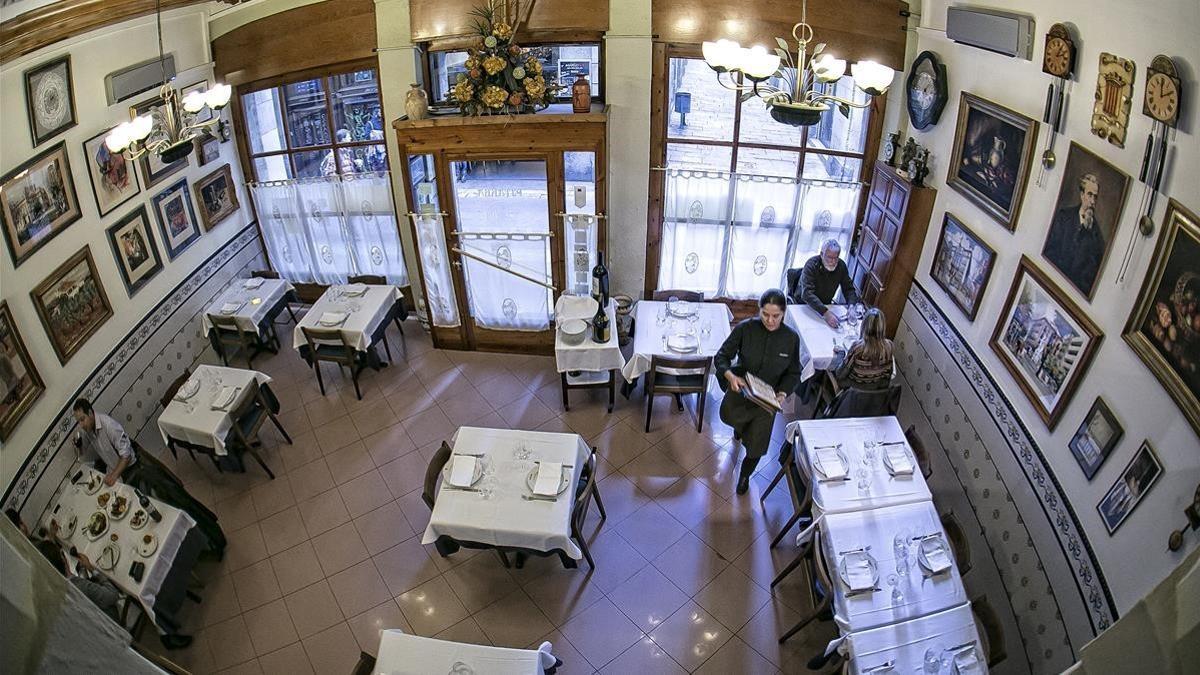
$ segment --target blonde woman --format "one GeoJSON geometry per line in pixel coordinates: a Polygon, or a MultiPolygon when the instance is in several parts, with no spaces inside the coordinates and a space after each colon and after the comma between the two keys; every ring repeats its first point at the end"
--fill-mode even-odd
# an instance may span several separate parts
{"type": "Polygon", "coordinates": [[[877,308],[871,308],[864,314],[859,340],[852,344],[848,351],[840,348],[835,348],[835,358],[829,369],[833,374],[840,388],[851,387],[862,390],[887,389],[890,385],[894,365],[892,342],[885,337],[886,320],[882,311],[877,308]]]}

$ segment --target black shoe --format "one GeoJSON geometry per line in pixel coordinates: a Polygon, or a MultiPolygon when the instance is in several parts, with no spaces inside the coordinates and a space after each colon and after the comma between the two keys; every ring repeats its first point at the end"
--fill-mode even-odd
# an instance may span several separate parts
{"type": "Polygon", "coordinates": [[[739,478],[736,487],[736,494],[741,495],[745,494],[748,490],[749,486],[749,476],[744,476],[739,478]]]}
{"type": "Polygon", "coordinates": [[[160,636],[161,642],[166,649],[171,650],[184,649],[193,643],[193,637],[189,635],[175,634],[168,634],[160,636]]]}

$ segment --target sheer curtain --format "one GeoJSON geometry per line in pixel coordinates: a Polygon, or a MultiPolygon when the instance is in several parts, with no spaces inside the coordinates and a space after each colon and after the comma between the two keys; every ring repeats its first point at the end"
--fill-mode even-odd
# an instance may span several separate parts
{"type": "MultiPolygon", "coordinates": [[[[540,331],[549,328],[550,312],[550,289],[468,257],[463,258],[472,316],[477,325],[486,328],[505,330],[540,331]]],[[[500,267],[533,279],[551,281],[547,276],[550,265],[549,237],[536,234],[525,235],[516,233],[485,235],[462,232],[459,236],[460,245],[465,252],[486,260],[500,267]]]]}
{"type": "Polygon", "coordinates": [[[392,284],[405,286],[408,282],[387,173],[374,173],[301,180],[251,184],[251,190],[270,259],[282,276],[292,281],[324,284],[345,283],[349,275],[374,274],[383,276],[392,284]]]}
{"type": "Polygon", "coordinates": [[[426,294],[430,303],[429,311],[433,325],[440,327],[458,327],[460,322],[452,277],[449,269],[448,250],[445,239],[443,217],[434,204],[426,203],[421,205],[421,213],[412,216],[415,222],[418,251],[421,259],[426,294]]]}
{"type": "Polygon", "coordinates": [[[718,172],[667,170],[664,197],[664,216],[659,285],[660,289],[682,289],[700,291],[707,296],[715,296],[721,287],[726,234],[729,219],[730,189],[729,174],[718,172]]]}

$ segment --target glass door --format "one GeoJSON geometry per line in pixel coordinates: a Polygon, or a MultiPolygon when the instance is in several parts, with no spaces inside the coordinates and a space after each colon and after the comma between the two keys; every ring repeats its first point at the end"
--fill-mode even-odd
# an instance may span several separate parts
{"type": "Polygon", "coordinates": [[[460,261],[454,264],[466,297],[465,313],[469,316],[473,347],[512,348],[553,343],[551,316],[554,298],[554,285],[550,194],[547,161],[543,157],[507,159],[449,159],[450,179],[454,202],[451,244],[460,261]]]}

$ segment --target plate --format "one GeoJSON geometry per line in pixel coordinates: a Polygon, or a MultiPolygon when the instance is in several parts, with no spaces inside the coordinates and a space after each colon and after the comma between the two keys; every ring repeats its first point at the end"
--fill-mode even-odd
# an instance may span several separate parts
{"type": "Polygon", "coordinates": [[[668,302],[667,309],[668,313],[676,317],[683,318],[687,318],[695,315],[697,311],[695,304],[687,301],[676,301],[674,302],[668,302]]]}
{"type": "Polygon", "coordinates": [[[90,540],[95,540],[102,536],[108,530],[108,519],[105,513],[101,511],[97,511],[90,516],[84,528],[84,532],[86,533],[90,540]]]}
{"type": "MultiPolygon", "coordinates": [[[[477,457],[473,476],[470,485],[466,487],[473,487],[480,481],[483,475],[487,461],[485,457],[477,457]]],[[[445,484],[454,487],[464,487],[452,484],[450,478],[453,459],[453,454],[443,470],[443,480],[445,484]]]]}
{"type": "MultiPolygon", "coordinates": [[[[560,478],[560,484],[556,496],[564,493],[570,485],[571,480],[572,470],[562,466],[562,474],[560,478]]],[[[537,478],[538,472],[538,466],[535,465],[526,476],[525,481],[527,487],[531,493],[533,493],[537,478]]]]}
{"type": "Polygon", "coordinates": [[[908,471],[900,472],[892,465],[887,448],[885,447],[880,449],[880,453],[882,457],[882,461],[888,473],[894,477],[912,476],[915,472],[915,463],[912,456],[908,454],[907,448],[902,448],[903,452],[908,455],[909,465],[908,471]]]}
{"type": "Polygon", "coordinates": [[[131,529],[135,530],[139,530],[146,526],[147,522],[149,521],[149,517],[145,510],[139,508],[134,513],[131,519],[130,524],[131,529]]]}
{"type": "Polygon", "coordinates": [[[699,350],[699,341],[695,335],[683,334],[676,334],[668,337],[667,342],[667,348],[673,352],[682,353],[690,353],[699,350]]]}
{"type": "Polygon", "coordinates": [[[872,580],[871,584],[868,588],[874,587],[878,585],[878,570],[876,561],[865,551],[858,551],[856,552],[850,552],[842,556],[838,566],[838,571],[839,577],[846,589],[850,591],[862,591],[867,589],[855,589],[849,580],[848,567],[848,563],[852,561],[865,560],[869,568],[872,580]]]}
{"type": "Polygon", "coordinates": [[[175,398],[181,401],[185,401],[189,399],[199,392],[201,384],[198,378],[191,378],[181,386],[177,393],[175,398]]]}
{"type": "Polygon", "coordinates": [[[89,478],[85,488],[86,494],[91,495],[99,491],[103,484],[103,476],[97,473],[92,473],[89,478]]]}
{"type": "Polygon", "coordinates": [[[159,544],[157,537],[151,533],[147,533],[138,540],[136,547],[137,553],[142,557],[147,558],[153,555],[157,549],[159,544]]]}
{"type": "Polygon", "coordinates": [[[818,461],[819,451],[813,451],[813,465],[815,469],[820,475],[820,479],[827,480],[839,480],[845,477],[849,476],[850,466],[846,457],[839,446],[836,450],[836,453],[839,458],[844,470],[839,476],[831,477],[823,465],[822,462],[818,461]]]}
{"type": "Polygon", "coordinates": [[[953,556],[949,547],[941,535],[921,539],[919,543],[917,559],[922,568],[930,574],[938,574],[946,572],[953,567],[953,556]],[[930,562],[930,557],[936,554],[939,550],[944,552],[945,555],[950,562],[950,567],[942,570],[939,572],[934,572],[936,566],[930,562]]]}
{"type": "Polygon", "coordinates": [[[50,523],[58,525],[58,537],[63,540],[69,540],[75,531],[78,521],[77,517],[70,509],[63,512],[62,519],[52,518],[50,523]]]}
{"type": "Polygon", "coordinates": [[[127,496],[121,495],[116,495],[109,508],[108,512],[113,521],[118,521],[124,518],[130,510],[131,503],[127,496]]]}
{"type": "Polygon", "coordinates": [[[96,560],[96,565],[101,569],[110,572],[114,570],[120,558],[120,549],[115,543],[107,543],[96,560]]]}
{"type": "Polygon", "coordinates": [[[97,496],[97,502],[98,506],[102,509],[106,508],[113,496],[113,494],[110,490],[106,492],[102,493],[97,496]]]}

